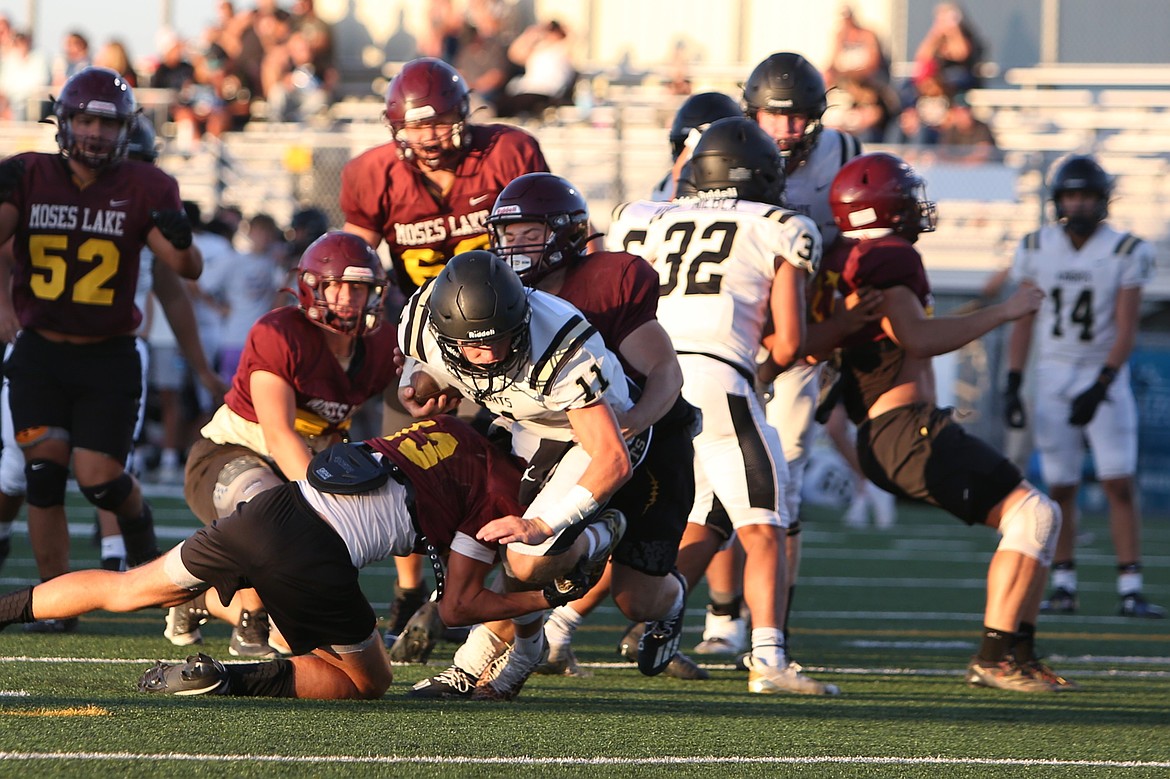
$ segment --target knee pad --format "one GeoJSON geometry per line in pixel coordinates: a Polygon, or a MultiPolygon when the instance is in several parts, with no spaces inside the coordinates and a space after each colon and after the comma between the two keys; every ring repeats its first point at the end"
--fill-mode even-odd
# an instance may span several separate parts
{"type": "Polygon", "coordinates": [[[274,473],[264,460],[255,455],[245,455],[229,461],[219,472],[213,494],[213,506],[219,518],[228,517],[239,504],[247,502],[262,492],[283,483],[282,479],[274,473]]]}
{"type": "Polygon", "coordinates": [[[1046,496],[1033,490],[1009,513],[1002,518],[999,527],[1001,539],[997,549],[1015,551],[1037,560],[1046,567],[1051,564],[1061,524],[1060,506],[1046,496]]]}
{"type": "Polygon", "coordinates": [[[27,485],[26,500],[30,506],[45,508],[62,505],[65,501],[66,485],[69,473],[67,467],[47,459],[29,460],[25,466],[25,474],[27,485]]]}
{"type": "Polygon", "coordinates": [[[134,486],[134,480],[128,474],[124,473],[118,477],[103,484],[87,486],[79,486],[80,491],[89,502],[98,508],[113,512],[117,510],[133,492],[134,486]]]}

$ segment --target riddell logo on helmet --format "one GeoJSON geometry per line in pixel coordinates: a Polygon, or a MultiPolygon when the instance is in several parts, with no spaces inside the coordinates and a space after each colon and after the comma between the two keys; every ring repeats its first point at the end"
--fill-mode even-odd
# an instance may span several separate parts
{"type": "Polygon", "coordinates": [[[496,334],[496,330],[494,329],[471,331],[467,334],[469,338],[484,338],[492,336],[496,334]]]}
{"type": "Polygon", "coordinates": [[[495,214],[499,215],[521,214],[521,208],[517,205],[502,205],[495,209],[495,214]]]}
{"type": "Polygon", "coordinates": [[[767,104],[769,108],[790,108],[794,106],[794,100],[790,99],[769,99],[767,104]]]}

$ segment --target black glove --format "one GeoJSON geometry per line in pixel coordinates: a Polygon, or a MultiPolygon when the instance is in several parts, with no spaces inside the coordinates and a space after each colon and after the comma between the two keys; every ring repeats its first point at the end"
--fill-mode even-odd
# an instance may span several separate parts
{"type": "Polygon", "coordinates": [[[192,243],[192,228],[185,211],[181,210],[155,210],[151,212],[151,219],[166,239],[177,249],[184,250],[190,247],[192,243]]]}
{"type": "Polygon", "coordinates": [[[1027,425],[1027,416],[1020,395],[1020,389],[1022,382],[1022,376],[1020,371],[1009,371],[1007,379],[1007,386],[1004,393],[1005,413],[1005,419],[1008,426],[1012,428],[1021,429],[1027,425]]]}
{"type": "Polygon", "coordinates": [[[1106,397],[1109,385],[1115,377],[1117,372],[1115,369],[1105,366],[1101,371],[1096,382],[1072,401],[1069,419],[1070,424],[1078,427],[1086,425],[1092,420],[1098,406],[1106,397]]]}
{"type": "Polygon", "coordinates": [[[0,202],[11,202],[19,188],[25,172],[25,164],[23,159],[9,158],[0,163],[0,202]]]}

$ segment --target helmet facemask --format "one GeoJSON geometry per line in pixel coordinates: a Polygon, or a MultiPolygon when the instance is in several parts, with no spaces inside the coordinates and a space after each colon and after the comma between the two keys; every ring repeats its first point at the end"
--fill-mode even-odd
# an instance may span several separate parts
{"type": "Polygon", "coordinates": [[[501,333],[491,330],[482,338],[457,339],[443,333],[433,315],[430,319],[429,326],[438,343],[444,364],[451,373],[472,388],[475,400],[479,402],[512,386],[519,378],[520,370],[529,357],[531,343],[529,326],[531,315],[531,307],[525,306],[523,317],[515,326],[501,333]],[[490,363],[473,363],[466,355],[462,347],[490,348],[505,341],[509,342],[504,356],[498,360],[490,363]]]}
{"type": "Polygon", "coordinates": [[[381,325],[384,284],[375,278],[368,268],[357,266],[347,267],[341,276],[322,276],[311,270],[302,270],[298,278],[301,299],[311,298],[312,304],[302,307],[310,320],[327,330],[340,334],[355,337],[372,333],[381,325]],[[332,286],[346,283],[359,284],[367,288],[366,302],[361,307],[328,301],[327,290],[332,286]]]}
{"type": "Polygon", "coordinates": [[[112,166],[126,158],[129,144],[129,121],[93,111],[58,113],[59,128],[57,134],[60,151],[63,157],[74,160],[97,172],[112,166]],[[76,133],[73,124],[75,119],[82,116],[92,117],[100,120],[81,134],[76,133]],[[121,125],[115,137],[108,138],[103,120],[113,119],[121,125]]]}
{"type": "Polygon", "coordinates": [[[489,232],[493,251],[507,263],[527,285],[532,285],[567,262],[581,256],[585,248],[586,230],[584,224],[575,225],[569,214],[552,214],[544,217],[514,216],[502,215],[503,207],[489,218],[489,232]],[[538,231],[543,233],[543,238],[532,239],[524,237],[538,231]],[[524,229],[521,224],[534,229],[524,229]]]}
{"type": "Polygon", "coordinates": [[[427,170],[438,170],[453,165],[462,156],[467,123],[461,118],[443,117],[436,117],[432,119],[390,125],[392,132],[403,159],[411,160],[427,170]],[[411,139],[411,130],[422,129],[426,134],[428,130],[423,128],[429,128],[429,134],[423,136],[423,140],[411,139]]]}

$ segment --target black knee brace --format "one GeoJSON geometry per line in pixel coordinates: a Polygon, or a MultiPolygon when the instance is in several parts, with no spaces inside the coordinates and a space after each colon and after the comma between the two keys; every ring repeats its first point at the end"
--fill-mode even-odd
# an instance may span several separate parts
{"type": "Polygon", "coordinates": [[[38,459],[25,462],[26,483],[26,499],[29,505],[40,508],[47,508],[64,504],[66,487],[69,471],[67,467],[47,459],[38,459]]]}
{"type": "Polygon", "coordinates": [[[132,493],[134,486],[133,480],[128,474],[124,473],[118,477],[103,484],[88,486],[79,486],[80,491],[89,502],[98,508],[110,511],[116,511],[132,493]]]}
{"type": "Polygon", "coordinates": [[[252,697],[277,697],[290,698],[295,697],[295,669],[291,661],[283,658],[266,662],[231,665],[226,666],[229,682],[228,695],[252,697]]]}

